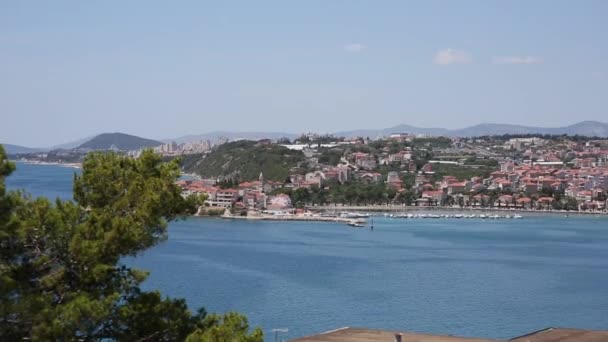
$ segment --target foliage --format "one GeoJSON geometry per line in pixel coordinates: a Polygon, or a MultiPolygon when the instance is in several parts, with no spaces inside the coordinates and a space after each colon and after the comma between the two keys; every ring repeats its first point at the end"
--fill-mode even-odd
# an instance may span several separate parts
{"type": "Polygon", "coordinates": [[[241,140],[220,145],[207,155],[196,154],[183,157],[182,166],[187,173],[196,173],[204,177],[233,176],[237,173],[242,181],[254,180],[259,177],[260,172],[263,172],[265,179],[283,181],[289,174],[290,168],[295,167],[305,159],[302,151],[297,151],[275,144],[264,144],[253,141],[241,140]]]}
{"type": "Polygon", "coordinates": [[[206,316],[202,322],[201,327],[195,330],[186,340],[186,342],[257,342],[263,340],[263,333],[258,327],[251,333],[249,333],[249,325],[247,319],[243,316],[233,312],[229,312],[221,316],[214,314],[206,316]]]}
{"type": "Polygon", "coordinates": [[[444,148],[450,147],[452,145],[452,141],[450,138],[446,137],[429,137],[427,138],[415,138],[412,142],[413,146],[418,147],[444,148]]]}
{"type": "Polygon", "coordinates": [[[323,164],[330,165],[337,165],[340,161],[340,160],[344,153],[345,152],[341,149],[331,148],[333,149],[327,148],[323,148],[319,149],[320,154],[318,158],[318,162],[323,164]]]}
{"type": "Polygon", "coordinates": [[[274,194],[281,193],[288,194],[291,198],[293,204],[297,207],[302,207],[306,205],[322,205],[330,203],[337,204],[355,204],[359,205],[382,204],[387,204],[396,199],[397,191],[389,187],[382,183],[376,184],[349,183],[343,184],[335,183],[325,188],[321,188],[314,186],[309,189],[303,188],[299,188],[294,190],[285,188],[275,189],[274,194]]]}
{"type": "Polygon", "coordinates": [[[495,171],[498,169],[496,167],[488,166],[481,166],[477,168],[457,165],[447,164],[433,164],[433,171],[435,172],[433,176],[433,181],[441,180],[445,176],[453,176],[462,181],[470,179],[473,177],[480,177],[485,178],[489,177],[490,173],[495,171]]]}
{"type": "Polygon", "coordinates": [[[276,140],[277,144],[281,144],[286,145],[284,144],[288,145],[291,144],[291,140],[287,137],[283,137],[276,140]]]}
{"type": "MultiPolygon", "coordinates": [[[[138,289],[148,273],[120,264],[121,257],[136,255],[166,238],[167,222],[194,213],[202,199],[197,197],[183,198],[175,182],[180,173],[178,161],[163,163],[159,156],[147,149],[137,160],[113,153],[91,153],[84,159],[82,174],[74,177],[74,202],[57,200],[53,203],[44,198],[32,199],[18,192],[6,192],[4,180],[14,169],[0,145],[0,340],[9,341],[28,339],[38,341],[67,340],[149,340],[162,341],[185,340],[194,330],[221,328],[225,321],[210,321],[203,309],[192,315],[183,300],[164,298],[157,292],[145,292],[138,289]]],[[[261,341],[258,332],[253,340],[261,341]]]]}
{"type": "Polygon", "coordinates": [[[499,165],[498,161],[493,159],[483,159],[474,157],[470,157],[465,160],[464,164],[467,165],[481,165],[486,166],[493,167],[497,168],[499,165]]]}

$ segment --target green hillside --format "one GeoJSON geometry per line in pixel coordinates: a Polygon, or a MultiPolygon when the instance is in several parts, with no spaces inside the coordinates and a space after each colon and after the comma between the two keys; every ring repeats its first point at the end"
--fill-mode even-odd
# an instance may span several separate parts
{"type": "Polygon", "coordinates": [[[103,133],[82,144],[77,148],[81,149],[106,150],[113,148],[126,151],[129,150],[136,150],[148,147],[155,147],[163,144],[158,141],[139,137],[122,133],[103,133]]]}
{"type": "Polygon", "coordinates": [[[300,151],[293,151],[279,145],[273,144],[266,144],[253,141],[242,140],[223,144],[219,146],[206,155],[190,155],[182,157],[182,165],[185,172],[192,173],[196,173],[204,177],[210,177],[227,176],[240,172],[240,176],[241,180],[254,180],[259,177],[260,171],[264,173],[265,179],[282,181],[288,176],[290,167],[298,166],[299,162],[304,161],[304,154],[300,151]]]}

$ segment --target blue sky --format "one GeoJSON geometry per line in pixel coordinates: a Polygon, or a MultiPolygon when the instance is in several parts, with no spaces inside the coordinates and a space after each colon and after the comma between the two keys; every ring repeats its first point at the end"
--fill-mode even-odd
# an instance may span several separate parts
{"type": "Polygon", "coordinates": [[[104,132],[118,131],[159,139],[218,130],[247,131],[324,132],[360,128],[380,128],[400,124],[457,128],[484,122],[558,126],[585,120],[608,121],[608,1],[379,1],[83,1],[4,1],[0,2],[0,141],[29,146],[48,146],[104,132]]]}

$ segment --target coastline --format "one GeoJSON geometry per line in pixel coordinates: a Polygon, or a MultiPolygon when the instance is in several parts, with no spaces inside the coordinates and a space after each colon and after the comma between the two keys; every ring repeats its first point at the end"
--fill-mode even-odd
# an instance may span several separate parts
{"type": "Polygon", "coordinates": [[[27,160],[10,160],[13,162],[26,164],[37,165],[50,165],[57,166],[74,168],[78,168],[78,169],[82,168],[82,163],[72,163],[52,162],[37,161],[27,160]]]}
{"type": "Polygon", "coordinates": [[[341,223],[348,224],[361,222],[353,218],[332,217],[316,216],[294,215],[277,215],[243,216],[229,215],[225,215],[216,216],[223,219],[242,220],[262,220],[285,221],[296,221],[319,222],[324,222],[341,223]]]}
{"type": "Polygon", "coordinates": [[[428,212],[448,212],[452,213],[457,212],[461,213],[474,212],[503,214],[508,213],[526,214],[541,216],[562,216],[566,215],[587,216],[598,216],[608,218],[608,212],[563,211],[553,210],[541,210],[514,208],[499,208],[491,207],[487,208],[479,207],[451,207],[441,206],[431,207],[409,206],[394,206],[379,205],[375,206],[306,206],[305,209],[314,212],[357,212],[380,213],[392,213],[417,212],[427,211],[428,212]]]}

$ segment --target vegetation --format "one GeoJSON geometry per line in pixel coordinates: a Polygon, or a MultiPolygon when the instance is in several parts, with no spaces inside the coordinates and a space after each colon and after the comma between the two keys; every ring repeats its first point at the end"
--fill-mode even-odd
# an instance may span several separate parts
{"type": "Polygon", "coordinates": [[[314,186],[311,189],[301,188],[294,190],[287,188],[276,189],[273,193],[283,193],[287,194],[291,197],[293,204],[297,207],[301,207],[308,205],[341,204],[356,205],[388,204],[394,202],[401,203],[405,203],[405,199],[416,196],[413,192],[407,196],[398,196],[397,191],[389,187],[382,183],[376,184],[347,183],[342,185],[335,183],[327,187],[321,188],[314,186]]]}
{"type": "Polygon", "coordinates": [[[122,133],[105,133],[99,135],[88,141],[82,144],[78,147],[79,149],[108,150],[114,146],[116,149],[125,151],[142,149],[148,147],[155,147],[163,144],[162,142],[156,141],[122,133]]]}
{"type": "Polygon", "coordinates": [[[446,148],[452,146],[452,140],[447,137],[429,137],[427,138],[415,138],[412,142],[413,146],[418,148],[422,147],[439,148],[446,148]]]}
{"type": "Polygon", "coordinates": [[[39,341],[95,341],[108,340],[131,341],[262,341],[262,332],[258,329],[249,335],[246,319],[238,314],[230,313],[223,317],[208,315],[202,309],[192,314],[182,299],[163,298],[158,291],[145,292],[138,287],[147,276],[146,272],[124,266],[120,261],[123,257],[135,255],[165,239],[167,222],[194,212],[203,199],[196,197],[183,198],[175,182],[180,173],[178,161],[163,163],[160,157],[147,150],[137,160],[113,153],[91,153],[84,160],[82,174],[74,176],[74,201],[50,201],[45,198],[33,199],[19,192],[6,191],[4,180],[16,167],[7,160],[3,149],[0,145],[0,341],[30,340],[39,341]]]}
{"type": "Polygon", "coordinates": [[[205,177],[218,177],[233,178],[238,181],[256,180],[261,172],[263,172],[265,179],[271,180],[284,181],[289,174],[289,170],[304,160],[304,154],[300,151],[291,150],[280,145],[260,143],[254,141],[242,140],[220,145],[207,155],[196,154],[183,157],[182,164],[183,170],[189,173],[193,172],[205,177]]]}
{"type": "Polygon", "coordinates": [[[320,150],[319,148],[319,153],[318,162],[324,164],[328,165],[332,165],[334,166],[338,164],[344,153],[343,149],[335,148],[321,148],[320,150]]]}
{"type": "Polygon", "coordinates": [[[497,171],[497,168],[493,166],[489,166],[471,167],[449,164],[432,164],[434,174],[432,178],[433,181],[437,181],[442,180],[444,176],[453,176],[462,181],[470,179],[473,177],[477,177],[488,178],[491,172],[497,171]]]}
{"type": "Polygon", "coordinates": [[[493,159],[485,159],[473,157],[468,157],[464,162],[465,165],[480,165],[498,168],[499,164],[497,160],[493,159]]]}

